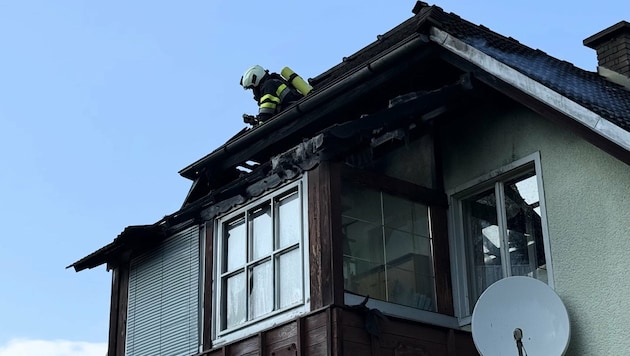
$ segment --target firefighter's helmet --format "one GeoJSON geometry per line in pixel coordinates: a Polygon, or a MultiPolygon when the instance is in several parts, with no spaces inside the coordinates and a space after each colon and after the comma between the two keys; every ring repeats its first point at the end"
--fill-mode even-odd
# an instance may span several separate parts
{"type": "Polygon", "coordinates": [[[268,72],[262,67],[258,65],[255,65],[248,69],[241,78],[240,84],[242,85],[244,89],[251,89],[257,87],[260,83],[263,78],[268,72]]]}

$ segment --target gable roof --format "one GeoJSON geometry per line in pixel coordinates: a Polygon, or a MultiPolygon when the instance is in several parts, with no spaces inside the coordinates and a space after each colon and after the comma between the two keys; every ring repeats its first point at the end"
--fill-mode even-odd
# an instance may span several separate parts
{"type": "Polygon", "coordinates": [[[484,27],[476,25],[464,20],[453,14],[448,14],[436,7],[430,7],[429,12],[430,23],[478,50],[588,109],[617,125],[625,130],[630,132],[630,91],[619,85],[611,82],[596,73],[583,70],[566,61],[555,58],[542,51],[528,47],[511,38],[507,38],[484,27]]]}
{"type": "Polygon", "coordinates": [[[506,38],[481,26],[474,25],[452,14],[446,14],[438,7],[430,7],[425,11],[429,12],[431,40],[484,72],[478,77],[493,76],[485,83],[500,90],[546,117],[563,121],[589,141],[630,165],[630,92],[627,88],[607,80],[595,73],[580,69],[567,62],[556,59],[539,50],[534,50],[510,38],[506,38]],[[494,85],[497,79],[508,85],[494,85]]]}
{"type": "MultiPolygon", "coordinates": [[[[209,217],[242,201],[233,199],[232,193],[257,180],[276,174],[267,162],[301,145],[304,138],[314,138],[308,143],[314,145],[319,133],[327,132],[333,135],[340,130],[331,127],[348,121],[348,108],[359,102],[360,96],[385,84],[388,76],[402,76],[407,68],[434,58],[451,63],[491,87],[495,88],[545,116],[563,121],[591,141],[630,165],[630,91],[594,73],[583,70],[479,25],[475,25],[454,14],[444,12],[441,8],[418,1],[414,9],[414,16],[377,38],[377,40],[310,81],[315,88],[312,93],[262,125],[249,129],[244,129],[219,148],[180,171],[181,176],[195,180],[182,209],[151,226],[127,229],[112,243],[71,265],[77,271],[107,262],[122,251],[150,239],[148,235],[163,236],[165,230],[205,214],[209,217]],[[244,176],[234,168],[239,165],[254,168],[253,172],[244,176]],[[247,166],[250,160],[262,164],[247,166]]],[[[374,120],[389,120],[391,115],[377,115],[352,125],[354,129],[367,125],[374,125],[374,120]]],[[[278,185],[283,177],[277,176],[261,190],[278,185]]],[[[254,197],[260,191],[247,193],[254,197]]]]}

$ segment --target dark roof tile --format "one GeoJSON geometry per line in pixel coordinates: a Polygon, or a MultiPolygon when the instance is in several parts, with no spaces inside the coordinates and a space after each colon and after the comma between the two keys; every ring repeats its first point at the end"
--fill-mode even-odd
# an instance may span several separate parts
{"type": "Polygon", "coordinates": [[[570,63],[553,57],[540,50],[528,47],[512,39],[493,32],[482,26],[475,25],[458,17],[439,11],[432,11],[431,15],[438,27],[488,55],[535,80],[619,126],[625,130],[630,132],[630,91],[619,85],[611,82],[596,73],[583,70],[570,63]]]}

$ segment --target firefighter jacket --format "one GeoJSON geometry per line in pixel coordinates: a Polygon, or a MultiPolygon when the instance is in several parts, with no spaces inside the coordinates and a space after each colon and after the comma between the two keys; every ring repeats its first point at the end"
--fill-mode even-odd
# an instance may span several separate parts
{"type": "Polygon", "coordinates": [[[259,107],[259,111],[257,119],[263,122],[280,112],[296,101],[303,97],[301,94],[276,73],[270,73],[261,82],[259,86],[254,91],[254,99],[257,100],[259,107]]]}

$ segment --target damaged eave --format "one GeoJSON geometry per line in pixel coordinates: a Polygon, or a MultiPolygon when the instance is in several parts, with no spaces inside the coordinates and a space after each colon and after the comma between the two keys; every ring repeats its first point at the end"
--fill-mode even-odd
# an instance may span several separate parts
{"type": "Polygon", "coordinates": [[[472,92],[473,88],[468,75],[464,75],[457,82],[429,92],[418,93],[415,97],[384,110],[343,124],[335,125],[324,130],[319,134],[296,145],[292,148],[271,158],[269,163],[257,168],[252,172],[213,192],[202,200],[210,203],[205,204],[198,216],[203,220],[209,220],[300,176],[305,172],[315,168],[320,162],[340,158],[358,149],[368,148],[389,132],[399,130],[405,131],[422,127],[443,114],[466,104],[466,96],[472,92]]]}
{"type": "Polygon", "coordinates": [[[327,130],[332,134],[338,137],[351,136],[356,135],[356,132],[361,131],[368,132],[378,128],[382,128],[386,131],[393,130],[411,123],[425,122],[434,118],[445,112],[460,106],[465,103],[460,101],[465,95],[470,93],[473,89],[471,78],[468,74],[463,74],[457,82],[442,87],[431,91],[411,93],[408,99],[402,99],[400,103],[392,106],[387,109],[347,123],[336,125],[327,130]]]}
{"type": "Polygon", "coordinates": [[[428,40],[425,35],[416,34],[397,44],[384,53],[340,80],[322,89],[317,89],[310,95],[264,124],[253,129],[248,133],[222,146],[210,154],[180,171],[180,175],[186,178],[193,179],[210,168],[213,175],[218,176],[227,169],[231,169],[255,156],[257,152],[268,152],[272,147],[275,152],[281,152],[295,144],[295,138],[302,134],[316,132],[334,123],[337,117],[334,113],[350,106],[354,102],[392,78],[403,75],[409,66],[417,65],[426,58],[431,56],[432,51],[427,45],[428,40]]]}

